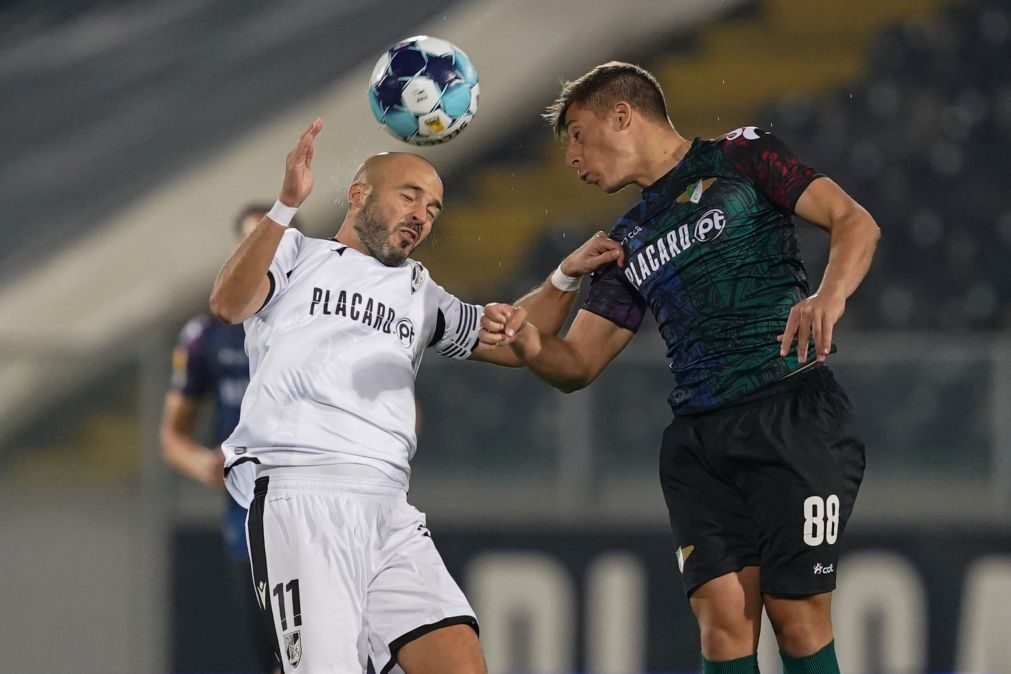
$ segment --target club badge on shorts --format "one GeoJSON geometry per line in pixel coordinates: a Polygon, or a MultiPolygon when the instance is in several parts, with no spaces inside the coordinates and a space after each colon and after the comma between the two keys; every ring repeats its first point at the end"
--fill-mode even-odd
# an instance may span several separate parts
{"type": "Polygon", "coordinates": [[[300,631],[297,630],[284,635],[284,644],[287,658],[289,665],[293,668],[297,667],[300,661],[302,653],[302,646],[300,638],[300,631]]]}

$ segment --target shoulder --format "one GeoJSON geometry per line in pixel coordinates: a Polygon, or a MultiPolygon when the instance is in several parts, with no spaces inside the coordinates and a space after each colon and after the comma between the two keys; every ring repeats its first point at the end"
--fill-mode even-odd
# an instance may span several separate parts
{"type": "Polygon", "coordinates": [[[292,252],[299,257],[315,252],[346,247],[332,239],[326,239],[307,236],[297,229],[289,228],[283,235],[279,250],[286,249],[292,252]]]}
{"type": "Polygon", "coordinates": [[[283,234],[275,255],[282,259],[286,259],[291,261],[307,253],[321,248],[327,244],[331,244],[334,242],[321,239],[313,238],[305,235],[297,229],[289,228],[283,234]]]}
{"type": "Polygon", "coordinates": [[[731,153],[745,151],[761,147],[770,143],[779,143],[778,138],[770,132],[757,126],[745,126],[733,130],[723,135],[703,142],[714,146],[725,152],[731,153]]]}

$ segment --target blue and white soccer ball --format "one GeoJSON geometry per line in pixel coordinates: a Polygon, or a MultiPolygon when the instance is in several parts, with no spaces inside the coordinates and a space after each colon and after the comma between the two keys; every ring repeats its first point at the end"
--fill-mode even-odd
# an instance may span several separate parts
{"type": "Polygon", "coordinates": [[[373,114],[389,133],[406,142],[417,145],[432,145],[445,142],[459,134],[470,122],[478,107],[479,88],[477,72],[464,52],[448,41],[426,36],[416,36],[395,44],[382,55],[376,65],[370,82],[369,95],[373,114]]]}

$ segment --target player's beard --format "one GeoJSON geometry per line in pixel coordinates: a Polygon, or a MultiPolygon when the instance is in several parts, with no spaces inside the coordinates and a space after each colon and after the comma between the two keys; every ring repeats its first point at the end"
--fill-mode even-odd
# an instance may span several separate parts
{"type": "Polygon", "coordinates": [[[366,199],[362,209],[358,214],[354,222],[354,229],[362,243],[372,256],[386,266],[394,267],[402,264],[409,254],[410,250],[395,246],[390,243],[390,233],[376,200],[370,194],[366,199]]]}

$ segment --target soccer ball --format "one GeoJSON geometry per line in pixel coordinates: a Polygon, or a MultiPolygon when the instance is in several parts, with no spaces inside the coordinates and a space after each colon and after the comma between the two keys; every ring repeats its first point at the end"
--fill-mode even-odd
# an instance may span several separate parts
{"type": "Polygon", "coordinates": [[[445,142],[459,134],[470,122],[478,107],[479,86],[477,73],[466,54],[448,41],[426,36],[416,36],[395,44],[382,55],[373,70],[368,92],[373,113],[382,126],[396,138],[415,145],[432,145],[445,142]]]}

